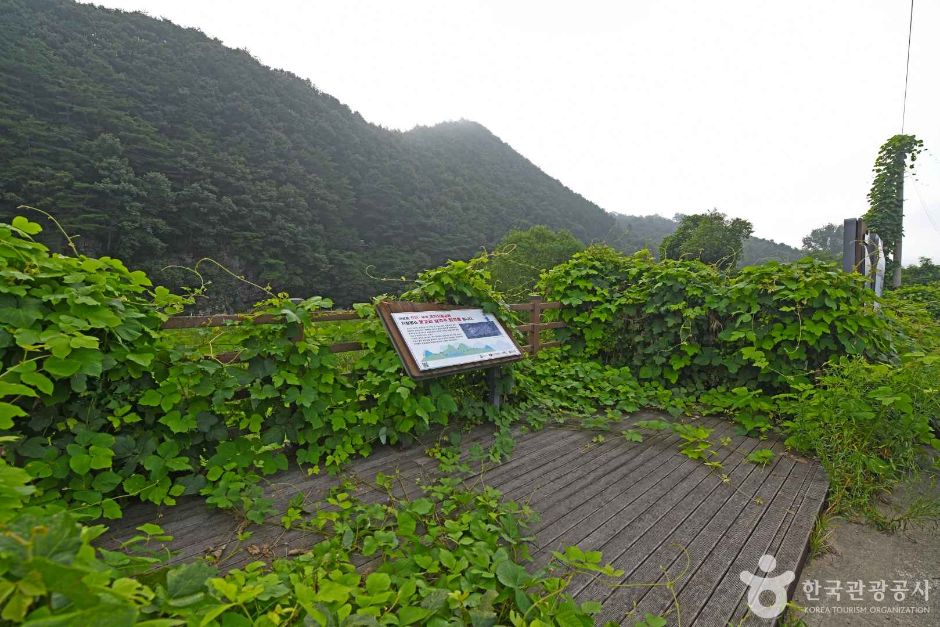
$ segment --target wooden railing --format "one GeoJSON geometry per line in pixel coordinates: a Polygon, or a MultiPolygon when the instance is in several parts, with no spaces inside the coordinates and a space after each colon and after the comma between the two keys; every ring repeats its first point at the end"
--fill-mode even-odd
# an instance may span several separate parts
{"type": "MultiPolygon", "coordinates": [[[[544,301],[540,296],[531,296],[528,302],[508,305],[511,310],[523,313],[528,311],[528,322],[517,325],[516,329],[525,334],[527,343],[522,347],[529,355],[535,355],[541,350],[562,345],[559,341],[541,342],[541,332],[566,327],[564,322],[542,322],[542,312],[563,307],[560,302],[544,301]]],[[[203,316],[177,316],[167,319],[162,328],[171,330],[222,327],[233,323],[270,324],[280,324],[284,321],[278,316],[268,314],[253,316],[249,314],[218,314],[203,316]]],[[[362,320],[356,312],[337,310],[312,315],[313,323],[324,323],[362,320]]],[[[362,343],[354,341],[332,343],[329,348],[334,353],[339,353],[363,350],[362,343]]],[[[216,359],[225,363],[229,363],[238,360],[238,352],[230,352],[217,355],[216,359]]]]}
{"type": "Polygon", "coordinates": [[[527,344],[522,348],[531,355],[535,355],[542,349],[560,346],[561,342],[557,341],[541,342],[541,333],[546,330],[563,328],[567,325],[563,322],[542,322],[541,315],[544,310],[559,309],[563,306],[560,302],[548,301],[543,301],[541,297],[532,295],[527,303],[511,304],[510,308],[515,311],[522,312],[529,311],[529,322],[515,327],[527,336],[527,344]]]}

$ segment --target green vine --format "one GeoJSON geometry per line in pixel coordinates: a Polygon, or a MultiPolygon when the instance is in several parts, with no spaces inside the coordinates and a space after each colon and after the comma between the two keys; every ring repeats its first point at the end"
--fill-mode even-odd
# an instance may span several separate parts
{"type": "MultiPolygon", "coordinates": [[[[120,517],[123,503],[132,498],[170,506],[182,495],[202,494],[211,505],[238,510],[250,521],[261,522],[272,513],[263,493],[265,477],[287,468],[292,459],[312,472],[335,471],[352,458],[369,454],[375,445],[395,443],[457,419],[507,421],[484,402],[484,382],[481,372],[418,383],[407,376],[371,306],[357,306],[360,318],[347,327],[315,324],[314,316],[332,302],[318,296],[297,302],[280,293],[256,305],[251,315],[273,315],[284,323],[265,325],[246,323],[185,333],[160,328],[168,316],[192,301],[151,285],[144,273],[128,271],[118,260],[56,255],[31,239],[41,227],[19,217],[10,225],[0,225],[0,271],[9,279],[0,286],[0,428],[11,440],[6,454],[36,479],[34,503],[57,502],[90,519],[120,517]],[[344,359],[330,351],[329,345],[351,330],[366,350],[344,359]],[[234,348],[239,359],[230,363],[217,357],[234,348]]],[[[405,298],[481,306],[510,320],[513,315],[489,284],[485,258],[467,262],[458,261],[419,275],[416,286],[405,298]]]]}
{"type": "Polygon", "coordinates": [[[869,229],[880,236],[888,262],[887,272],[891,273],[900,262],[895,255],[897,244],[903,233],[903,200],[902,191],[905,171],[909,168],[913,171],[918,156],[923,148],[923,142],[912,135],[899,134],[890,138],[880,147],[873,170],[874,178],[868,197],[870,208],[864,217],[869,229]]]}

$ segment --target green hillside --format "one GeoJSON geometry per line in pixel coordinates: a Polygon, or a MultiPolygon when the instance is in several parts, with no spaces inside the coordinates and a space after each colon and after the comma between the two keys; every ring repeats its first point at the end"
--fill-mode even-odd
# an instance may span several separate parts
{"type": "MultiPolygon", "coordinates": [[[[323,293],[344,304],[400,287],[378,277],[398,277],[491,247],[508,229],[538,224],[567,229],[584,241],[608,239],[617,228],[611,215],[551,178],[479,124],[457,121],[403,133],[372,125],[336,99],[290,73],[267,68],[244,51],[232,50],[199,32],[145,16],[55,0],[0,0],[0,152],[4,157],[0,180],[0,218],[8,219],[22,202],[54,213],[83,254],[115,256],[171,285],[193,280],[193,274],[164,266],[193,264],[208,256],[241,275],[299,295],[323,293]]],[[[261,296],[260,292],[202,264],[206,276],[216,282],[207,308],[239,308],[261,296]]]]}

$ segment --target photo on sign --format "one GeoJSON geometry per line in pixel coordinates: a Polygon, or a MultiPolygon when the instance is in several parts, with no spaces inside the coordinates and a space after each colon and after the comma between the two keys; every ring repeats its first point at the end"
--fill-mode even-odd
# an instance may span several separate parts
{"type": "Polygon", "coordinates": [[[496,337],[500,335],[500,330],[494,322],[476,322],[472,323],[463,323],[459,325],[468,339],[472,339],[484,337],[496,337]]]}

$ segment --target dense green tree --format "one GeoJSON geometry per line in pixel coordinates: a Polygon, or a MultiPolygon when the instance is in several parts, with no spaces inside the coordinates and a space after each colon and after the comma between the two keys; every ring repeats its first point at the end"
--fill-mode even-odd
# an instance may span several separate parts
{"type": "Polygon", "coordinates": [[[806,256],[799,250],[786,244],[767,239],[750,236],[744,240],[741,255],[738,261],[738,266],[741,267],[761,264],[770,261],[786,263],[794,261],[806,256]]]}
{"type": "Polygon", "coordinates": [[[940,265],[933,263],[931,259],[927,257],[920,257],[918,265],[911,265],[903,268],[902,275],[904,285],[926,285],[935,284],[940,285],[940,265]]]}
{"type": "Polygon", "coordinates": [[[829,224],[813,229],[802,241],[802,249],[806,254],[820,259],[834,261],[841,261],[843,254],[844,225],[829,224]]]}
{"type": "Polygon", "coordinates": [[[584,248],[583,244],[567,230],[556,231],[542,225],[538,225],[525,230],[513,230],[506,234],[500,241],[490,262],[490,271],[496,288],[512,300],[522,300],[532,293],[541,273],[567,260],[575,253],[584,248]]]}
{"type": "MultiPolygon", "coordinates": [[[[53,213],[85,254],[118,256],[174,288],[197,276],[168,266],[190,266],[207,256],[252,281],[299,295],[324,294],[345,305],[402,286],[381,279],[408,276],[451,258],[470,258],[483,247],[491,250],[508,231],[538,224],[569,231],[581,241],[603,240],[619,233],[613,217],[546,174],[480,125],[462,120],[400,133],[372,125],[340,102],[295,75],[265,67],[244,51],[230,49],[198,32],[140,14],[109,10],[63,0],[0,0],[0,219],[10,219],[24,203],[53,213]]],[[[203,309],[242,308],[264,295],[205,261],[198,267],[203,279],[212,283],[203,309]]],[[[47,243],[61,245],[53,229],[47,229],[47,243]]]]}
{"type": "MultiPolygon", "coordinates": [[[[657,215],[637,216],[613,213],[618,226],[624,231],[619,234],[615,234],[605,239],[609,244],[622,252],[633,253],[645,248],[656,254],[665,238],[675,232],[678,226],[677,221],[657,215]]],[[[769,261],[788,262],[794,261],[804,256],[801,251],[789,245],[758,237],[750,236],[745,240],[738,266],[753,265],[769,261]]]]}
{"type": "Polygon", "coordinates": [[[737,218],[728,220],[723,213],[713,210],[707,213],[677,216],[678,226],[675,232],[664,239],[660,247],[660,254],[663,258],[674,259],[697,259],[722,269],[734,268],[742,256],[744,240],[751,235],[753,228],[749,221],[737,218]]]}
{"type": "Polygon", "coordinates": [[[611,245],[626,253],[633,253],[645,248],[655,253],[657,252],[662,241],[676,230],[678,224],[674,220],[657,215],[638,216],[619,214],[613,214],[618,225],[623,229],[623,233],[615,240],[611,240],[611,245]]]}

